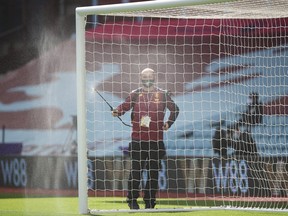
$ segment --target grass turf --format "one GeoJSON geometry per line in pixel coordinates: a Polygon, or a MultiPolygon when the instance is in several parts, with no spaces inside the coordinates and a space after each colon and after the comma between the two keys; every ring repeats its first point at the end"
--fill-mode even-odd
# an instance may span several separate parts
{"type": "MultiPolygon", "coordinates": [[[[1,196],[0,201],[0,215],[3,216],[42,216],[64,216],[69,215],[73,216],[80,215],[78,211],[78,199],[75,197],[31,197],[27,198],[21,197],[9,197],[1,196]]],[[[164,216],[164,215],[183,216],[193,215],[202,216],[232,216],[230,215],[237,216],[266,216],[277,215],[281,216],[288,215],[288,213],[275,212],[265,212],[245,211],[215,210],[200,210],[195,210],[191,212],[184,212],[142,213],[133,213],[132,215],[138,216],[157,215],[164,216]]],[[[119,209],[128,209],[124,198],[106,198],[101,197],[97,198],[89,198],[89,205],[101,206],[104,209],[114,208],[119,209]]],[[[176,202],[179,207],[186,207],[187,202],[180,202],[176,200],[164,200],[159,200],[158,208],[175,208],[176,202]]],[[[117,212],[111,213],[105,215],[110,215],[131,216],[132,213],[122,213],[117,212]]],[[[143,208],[143,203],[139,202],[141,207],[143,208]]],[[[99,213],[100,216],[104,214],[99,213]]]]}

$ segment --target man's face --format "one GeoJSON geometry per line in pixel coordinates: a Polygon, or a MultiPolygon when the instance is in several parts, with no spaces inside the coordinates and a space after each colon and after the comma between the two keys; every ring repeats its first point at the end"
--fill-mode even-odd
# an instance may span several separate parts
{"type": "Polygon", "coordinates": [[[153,71],[145,71],[141,73],[141,81],[144,87],[148,87],[148,88],[154,85],[155,79],[155,77],[153,71]]]}

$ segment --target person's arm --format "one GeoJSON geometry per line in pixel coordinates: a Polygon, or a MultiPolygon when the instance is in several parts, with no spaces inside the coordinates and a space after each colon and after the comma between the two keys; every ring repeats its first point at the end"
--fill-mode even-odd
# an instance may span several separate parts
{"type": "Polygon", "coordinates": [[[258,120],[257,118],[258,122],[257,123],[261,124],[263,121],[264,107],[265,106],[261,103],[259,103],[258,108],[258,120]]]}
{"type": "Polygon", "coordinates": [[[212,141],[212,144],[214,153],[219,154],[220,154],[220,141],[221,143],[220,129],[217,128],[215,131],[212,141]]]}
{"type": "Polygon", "coordinates": [[[179,114],[179,107],[177,105],[172,99],[170,95],[170,94],[167,93],[166,98],[167,108],[169,109],[170,113],[168,120],[164,125],[163,128],[164,130],[168,130],[173,124],[177,118],[179,114]]]}
{"type": "Polygon", "coordinates": [[[121,104],[116,108],[112,110],[112,115],[115,117],[123,115],[128,111],[131,109],[132,103],[132,98],[135,96],[132,96],[136,93],[133,92],[132,93],[131,92],[122,104],[121,104]]]}

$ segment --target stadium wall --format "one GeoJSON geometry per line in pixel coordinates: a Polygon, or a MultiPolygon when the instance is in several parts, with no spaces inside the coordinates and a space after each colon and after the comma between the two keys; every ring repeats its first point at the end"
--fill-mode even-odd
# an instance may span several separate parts
{"type": "MultiPolygon", "coordinates": [[[[249,156],[238,158],[223,158],[222,160],[218,158],[199,158],[169,157],[161,161],[161,170],[159,176],[159,188],[161,192],[183,194],[192,196],[198,194],[209,194],[214,196],[221,195],[233,195],[260,196],[283,196],[288,189],[287,178],[288,162],[287,157],[259,158],[246,158],[249,156]]],[[[78,184],[77,171],[77,157],[17,157],[8,156],[0,158],[0,188],[52,189],[75,190],[78,184]]],[[[88,173],[88,185],[91,190],[102,191],[125,191],[127,187],[128,172],[130,164],[129,159],[125,156],[121,157],[99,158],[90,158],[89,162],[90,170],[96,170],[88,173]]],[[[144,170],[143,177],[142,186],[145,185],[146,177],[146,173],[144,170]]]]}

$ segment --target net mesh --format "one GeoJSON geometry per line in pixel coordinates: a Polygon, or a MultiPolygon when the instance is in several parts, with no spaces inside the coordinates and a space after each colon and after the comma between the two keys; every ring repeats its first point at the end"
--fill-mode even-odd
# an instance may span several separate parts
{"type": "MultiPolygon", "coordinates": [[[[142,17],[147,17],[180,18],[186,19],[189,18],[213,18],[211,19],[220,18],[251,18],[251,14],[255,18],[268,18],[283,17],[287,17],[288,2],[284,0],[268,1],[270,0],[256,0],[252,1],[248,0],[241,0],[231,1],[224,1],[220,3],[203,4],[199,5],[180,7],[175,8],[153,9],[144,10],[138,9],[137,16],[142,17]]],[[[124,12],[120,13],[114,13],[111,15],[128,16],[135,17],[135,12],[124,12]]]]}
{"type": "MultiPolygon", "coordinates": [[[[287,109],[288,72],[287,53],[287,16],[288,2],[279,0],[273,2],[261,0],[254,1],[245,0],[230,2],[169,9],[147,10],[104,15],[98,16],[94,23],[93,17],[88,17],[86,28],[86,49],[87,123],[88,180],[90,200],[89,207],[97,209],[128,209],[125,199],[131,165],[127,147],[131,141],[131,128],[112,116],[110,108],[101,96],[114,108],[123,102],[130,92],[140,86],[139,74],[145,67],[153,68],[157,73],[157,86],[170,91],[173,99],[180,108],[180,114],[174,125],[165,134],[164,139],[167,155],[161,162],[158,182],[157,209],[184,208],[195,206],[224,206],[272,209],[287,209],[288,183],[287,109]],[[91,197],[104,197],[101,202],[91,197]]],[[[140,185],[143,189],[147,181],[147,172],[144,168],[140,185]]],[[[131,124],[130,112],[120,117],[126,124],[131,124]]]]}

